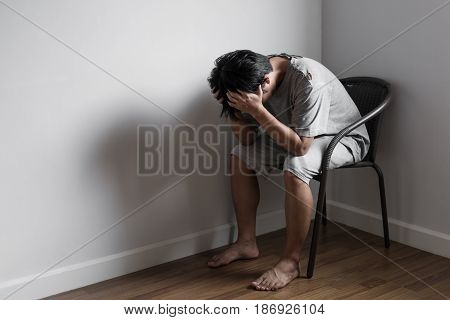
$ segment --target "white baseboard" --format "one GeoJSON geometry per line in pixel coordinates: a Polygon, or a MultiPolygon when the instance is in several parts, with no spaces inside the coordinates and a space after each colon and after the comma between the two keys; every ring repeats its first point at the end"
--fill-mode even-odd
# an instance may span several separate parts
{"type": "MultiPolygon", "coordinates": [[[[236,239],[236,232],[235,223],[230,223],[172,239],[129,250],[115,254],[60,268],[54,269],[43,275],[9,297],[9,299],[38,299],[116,277],[195,254],[225,245],[236,239]]],[[[429,252],[445,257],[450,258],[450,235],[389,218],[390,235],[392,240],[429,252]]],[[[327,200],[329,207],[328,213],[330,219],[368,232],[382,236],[381,213],[377,214],[332,200],[327,200]]],[[[281,229],[285,227],[284,209],[257,215],[257,234],[259,235],[281,229]]],[[[3,298],[32,279],[37,275],[30,275],[0,283],[0,297],[3,298]]]]}
{"type": "MultiPolygon", "coordinates": [[[[448,258],[450,258],[450,235],[439,232],[419,226],[403,222],[388,216],[390,239],[412,247],[435,254],[448,258]]],[[[327,212],[330,219],[344,224],[376,235],[383,236],[381,211],[377,214],[336,201],[327,199],[327,203],[330,208],[327,212]]]]}
{"type": "MultiPolygon", "coordinates": [[[[38,274],[14,279],[0,283],[0,297],[11,299],[38,299],[106,280],[140,270],[195,254],[229,244],[231,240],[236,240],[236,223],[229,223],[172,239],[152,244],[111,255],[64,267],[54,269],[33,281],[27,284],[32,279],[38,274]],[[9,297],[12,292],[24,285],[28,284],[9,297]]],[[[284,209],[257,215],[257,235],[263,234],[284,228],[285,224],[284,209]]]]}

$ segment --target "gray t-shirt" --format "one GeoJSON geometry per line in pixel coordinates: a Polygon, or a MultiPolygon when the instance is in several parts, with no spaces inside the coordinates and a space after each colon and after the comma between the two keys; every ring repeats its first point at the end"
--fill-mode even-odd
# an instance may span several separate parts
{"type": "MultiPolygon", "coordinates": [[[[313,137],[328,135],[336,135],[339,131],[361,118],[360,112],[342,84],[331,71],[317,61],[309,58],[293,56],[291,59],[284,77],[273,95],[263,104],[279,121],[295,130],[300,136],[313,137]]],[[[362,160],[368,152],[370,141],[365,125],[361,125],[347,135],[340,142],[350,149],[356,161],[362,160]]],[[[266,134],[263,129],[259,127],[261,133],[266,134]]]]}

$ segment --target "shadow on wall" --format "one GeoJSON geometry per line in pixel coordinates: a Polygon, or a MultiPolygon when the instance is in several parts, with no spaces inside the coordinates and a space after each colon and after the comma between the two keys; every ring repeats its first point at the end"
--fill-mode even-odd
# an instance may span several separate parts
{"type": "MultiPolygon", "coordinates": [[[[232,221],[234,216],[229,188],[228,177],[224,176],[222,167],[216,176],[203,176],[195,172],[169,191],[110,231],[108,237],[115,243],[111,245],[115,253],[136,248],[157,242],[171,239],[218,225],[232,221]]],[[[117,221],[140,205],[180,180],[184,175],[165,175],[137,176],[137,126],[144,124],[156,126],[178,124],[177,120],[161,112],[151,104],[137,106],[124,103],[120,105],[124,115],[110,127],[95,151],[94,167],[111,178],[112,184],[114,207],[118,209],[111,213],[114,217],[108,221],[117,221]]],[[[182,109],[184,113],[176,116],[197,128],[200,124],[219,124],[220,106],[215,110],[217,103],[211,99],[209,92],[200,94],[196,99],[187,103],[182,109]]],[[[199,246],[206,247],[198,242],[190,251],[194,252],[201,251],[199,246]]],[[[162,142],[164,150],[168,149],[170,141],[164,138],[162,142]]],[[[219,146],[220,155],[224,155],[226,151],[223,146],[219,146]]],[[[223,159],[214,165],[224,166],[223,159]]],[[[163,252],[169,258],[174,255],[170,252],[163,252]]],[[[158,257],[159,262],[166,257],[158,257]]],[[[234,234],[230,233],[230,242],[234,234]]]]}
{"type": "MultiPolygon", "coordinates": [[[[418,188],[413,184],[409,183],[408,176],[412,174],[408,170],[407,166],[393,166],[388,164],[401,162],[406,163],[416,156],[417,149],[404,148],[404,142],[414,132],[408,132],[402,129],[405,122],[404,111],[399,107],[405,104],[398,100],[403,99],[403,95],[411,96],[411,93],[400,83],[396,83],[391,80],[392,90],[392,97],[391,102],[384,115],[377,155],[377,162],[381,167],[384,173],[387,194],[386,198],[388,210],[393,218],[403,221],[409,221],[408,215],[414,211],[414,201],[411,199],[421,199],[422,195],[414,192],[418,188]],[[393,158],[401,154],[403,159],[399,159],[393,158]]],[[[410,125],[410,131],[415,131],[410,125]]]]}

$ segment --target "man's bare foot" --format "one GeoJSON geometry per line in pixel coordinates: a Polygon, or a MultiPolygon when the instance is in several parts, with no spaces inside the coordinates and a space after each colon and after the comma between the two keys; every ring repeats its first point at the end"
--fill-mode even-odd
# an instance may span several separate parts
{"type": "Polygon", "coordinates": [[[266,291],[279,289],[285,286],[290,282],[296,278],[300,276],[300,263],[292,259],[288,259],[284,258],[279,261],[273,268],[267,271],[256,280],[252,282],[252,286],[257,290],[266,290],[266,291]]]}
{"type": "Polygon", "coordinates": [[[213,256],[208,263],[208,267],[219,267],[230,263],[236,260],[243,259],[248,259],[255,258],[259,256],[259,251],[257,246],[256,241],[240,241],[238,240],[225,250],[219,254],[213,256]]]}

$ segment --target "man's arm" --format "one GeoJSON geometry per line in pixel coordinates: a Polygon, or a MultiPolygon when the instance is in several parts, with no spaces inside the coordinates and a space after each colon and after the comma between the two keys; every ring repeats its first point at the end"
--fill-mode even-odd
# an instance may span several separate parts
{"type": "Polygon", "coordinates": [[[306,137],[300,136],[292,129],[285,125],[277,119],[262,105],[253,113],[253,116],[258,123],[260,123],[270,137],[279,145],[286,149],[290,153],[297,156],[302,156],[306,154],[314,139],[314,137],[306,137]]]}
{"type": "Polygon", "coordinates": [[[273,116],[264,106],[262,102],[262,90],[261,85],[258,88],[258,93],[250,93],[237,90],[239,92],[227,92],[227,96],[229,100],[230,105],[240,110],[249,113],[265,130],[268,135],[279,145],[285,149],[290,153],[297,156],[302,156],[306,154],[315,137],[310,137],[300,136],[297,132],[285,125],[273,116]]]}
{"type": "MultiPolygon", "coordinates": [[[[245,145],[249,145],[254,142],[257,135],[257,127],[246,121],[243,116],[240,110],[236,110],[235,115],[236,119],[230,118],[230,124],[232,131],[239,140],[240,144],[245,145]]],[[[216,99],[221,103],[223,102],[223,98],[219,98],[219,90],[214,88],[210,91],[216,99]]]]}
{"type": "Polygon", "coordinates": [[[246,121],[243,118],[240,111],[236,112],[237,119],[230,119],[231,129],[242,145],[251,145],[255,141],[257,134],[257,127],[246,121]]]}

